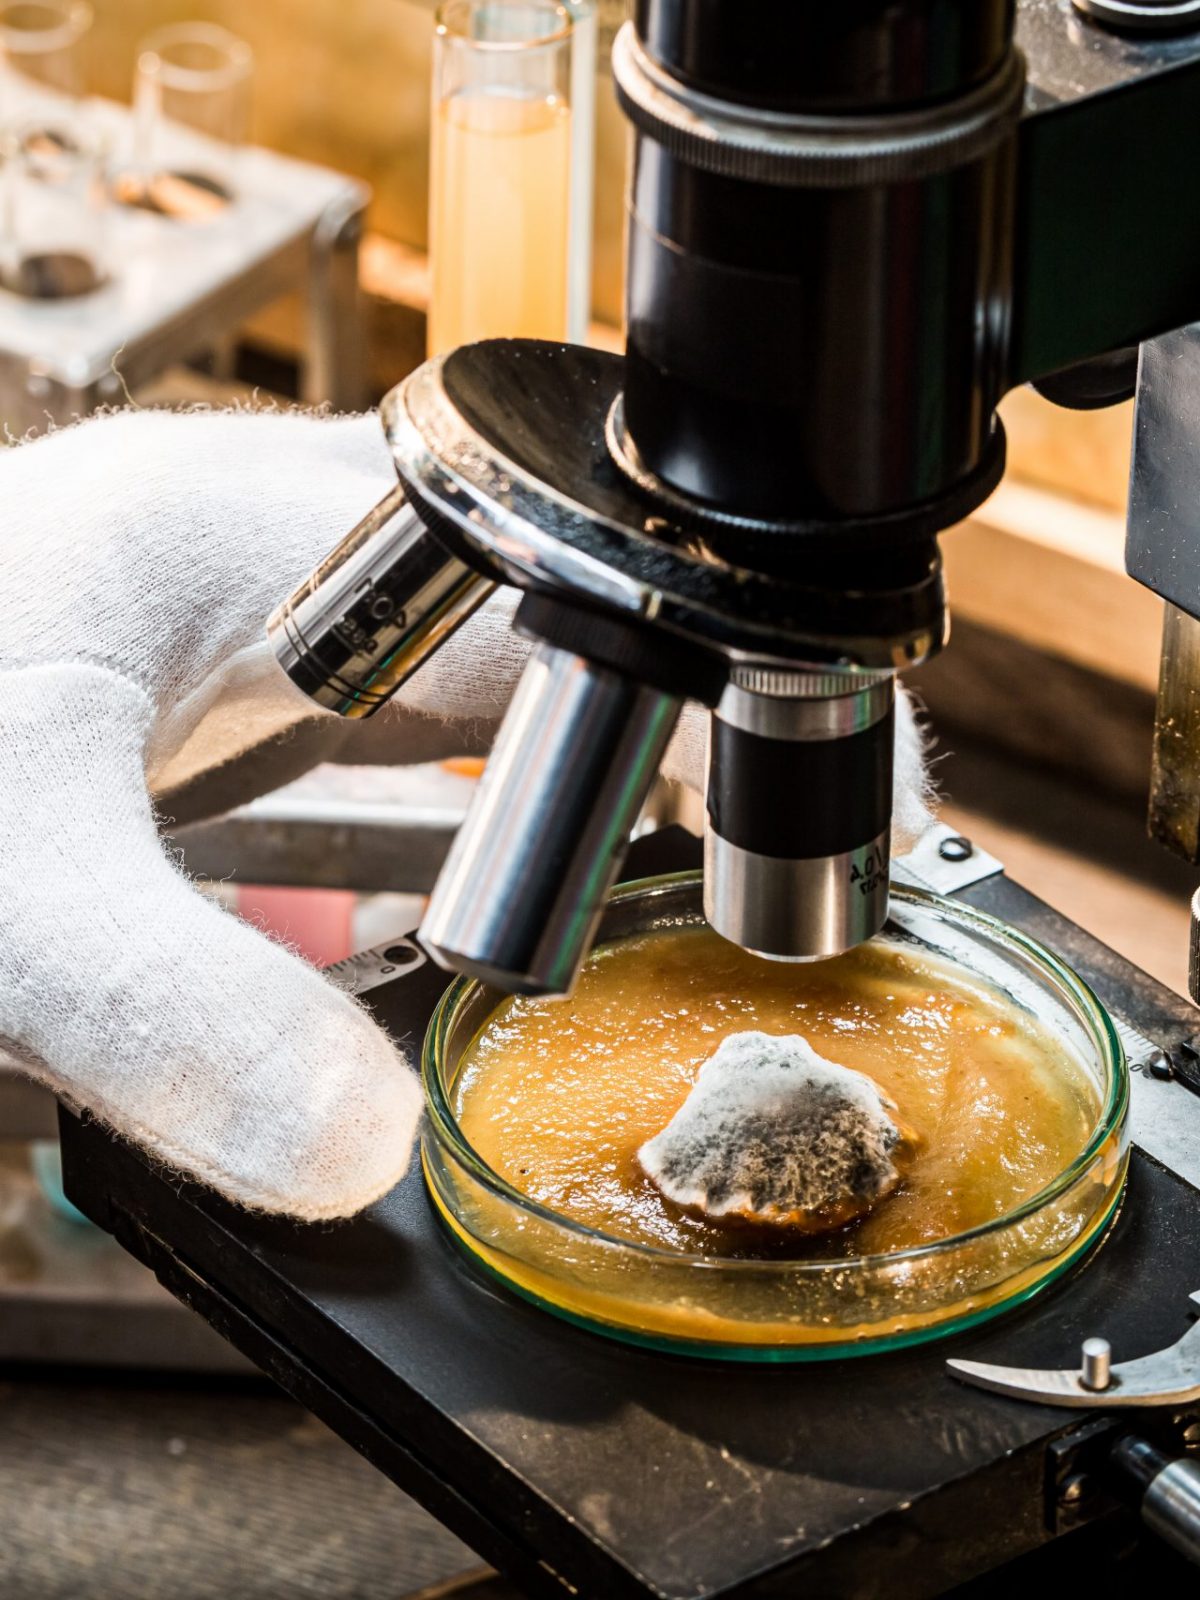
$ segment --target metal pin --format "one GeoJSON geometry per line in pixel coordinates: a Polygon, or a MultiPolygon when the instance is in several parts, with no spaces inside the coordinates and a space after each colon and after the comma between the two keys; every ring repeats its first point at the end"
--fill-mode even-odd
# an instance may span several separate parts
{"type": "Polygon", "coordinates": [[[952,862],[960,862],[968,860],[974,854],[974,848],[972,842],[963,836],[949,836],[941,841],[938,847],[938,854],[944,860],[952,862]]]}
{"type": "Polygon", "coordinates": [[[1109,1387],[1111,1379],[1111,1346],[1107,1340],[1097,1337],[1085,1339],[1082,1345],[1082,1361],[1080,1381],[1084,1388],[1096,1392],[1104,1391],[1109,1387]]]}

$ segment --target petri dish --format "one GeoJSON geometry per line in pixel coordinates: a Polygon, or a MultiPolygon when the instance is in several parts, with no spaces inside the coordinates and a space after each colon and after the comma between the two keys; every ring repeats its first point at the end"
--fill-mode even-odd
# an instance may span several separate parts
{"type": "MultiPolygon", "coordinates": [[[[492,1169],[465,1136],[454,1111],[455,1083],[480,1033],[508,997],[476,980],[460,979],[448,988],[431,1019],[424,1042],[422,1068],[428,1112],[422,1137],[422,1161],[432,1202],[458,1245],[490,1275],[549,1312],[593,1331],[662,1351],[724,1360],[791,1361],[838,1358],[902,1347],[962,1330],[1022,1303],[1066,1272],[1097,1244],[1117,1211],[1128,1166],[1128,1073],[1120,1041],[1105,1010],[1087,985],[1047,948],[985,913],[923,891],[895,886],[887,925],[876,941],[961,975],[964,983],[1053,1034],[1062,1067],[1087,1087],[1089,1132],[1082,1150],[1036,1193],[980,1226],[905,1249],[824,1259],[772,1259],[681,1251],[599,1230],[532,1198],[492,1169]]],[[[685,873],[624,885],[612,894],[598,933],[596,953],[661,930],[704,927],[699,873],[685,873]]]]}

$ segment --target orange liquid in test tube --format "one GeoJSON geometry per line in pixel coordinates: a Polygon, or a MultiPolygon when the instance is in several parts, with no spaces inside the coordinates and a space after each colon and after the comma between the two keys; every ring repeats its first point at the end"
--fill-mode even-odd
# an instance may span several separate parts
{"type": "Polygon", "coordinates": [[[432,130],[431,251],[435,265],[428,334],[430,354],[442,353],[467,342],[497,336],[565,339],[568,313],[568,209],[571,151],[571,108],[556,95],[527,96],[474,90],[451,95],[436,107],[432,130]]]}

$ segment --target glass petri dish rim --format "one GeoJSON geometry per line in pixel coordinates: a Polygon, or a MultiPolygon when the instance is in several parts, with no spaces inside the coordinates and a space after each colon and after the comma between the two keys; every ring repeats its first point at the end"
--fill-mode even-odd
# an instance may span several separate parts
{"type": "MultiPolygon", "coordinates": [[[[595,1230],[534,1200],[498,1175],[462,1136],[442,1083],[440,1064],[445,1054],[446,1037],[459,1007],[471,992],[486,987],[474,978],[456,978],[441,997],[427,1027],[422,1047],[421,1068],[427,1114],[441,1143],[484,1189],[525,1213],[590,1243],[633,1253],[647,1260],[712,1272],[818,1279],[832,1269],[868,1272],[926,1260],[1020,1224],[1066,1193],[1087,1171],[1125,1121],[1129,1105],[1129,1081],[1124,1048],[1108,1013],[1088,984],[1041,943],[980,909],[914,887],[892,884],[891,900],[937,911],[952,911],[954,918],[1017,950],[1047,972],[1074,1000],[1094,1030],[1108,1068],[1108,1090],[1093,1133],[1082,1151],[1054,1180],[1018,1206],[977,1227],[904,1250],[819,1261],[769,1260],[721,1257],[674,1251],[595,1230]]],[[[701,883],[701,872],[692,870],[631,881],[612,891],[605,908],[636,899],[653,898],[701,883]]]]}
{"type": "Polygon", "coordinates": [[[462,14],[469,14],[479,4],[479,0],[441,0],[434,13],[435,34],[450,46],[480,51],[511,54],[549,48],[566,42],[572,37],[574,20],[566,6],[559,0],[528,0],[532,4],[555,14],[559,24],[548,31],[514,39],[482,39],[472,36],[458,19],[462,14]]]}
{"type": "MultiPolygon", "coordinates": [[[[783,1366],[814,1364],[886,1354],[946,1339],[1006,1316],[1069,1275],[1099,1246],[1123,1203],[1125,1182],[1116,1186],[1107,1204],[1069,1252],[1040,1277],[998,1300],[940,1322],[857,1338],[816,1342],[732,1342],[643,1329],[572,1309],[542,1295],[497,1266],[471,1242],[463,1224],[453,1214],[431,1180],[427,1155],[422,1151],[422,1163],[434,1206],[457,1246],[479,1273],[537,1309],[581,1331],[648,1351],[707,1362],[783,1366]]],[[[893,1260],[892,1256],[861,1259],[893,1260]]]]}

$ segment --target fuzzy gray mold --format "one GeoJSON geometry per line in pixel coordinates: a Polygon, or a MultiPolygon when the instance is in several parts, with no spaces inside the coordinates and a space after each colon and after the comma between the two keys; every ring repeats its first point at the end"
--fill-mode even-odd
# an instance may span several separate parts
{"type": "Polygon", "coordinates": [[[866,1211],[898,1185],[905,1133],[892,1114],[896,1109],[869,1077],[822,1058],[801,1035],[774,1036],[754,1031],[730,1035],[702,1066],[693,1089],[670,1123],[639,1150],[640,1165],[668,1200],[711,1219],[803,1227],[836,1226],[866,1211]]]}

